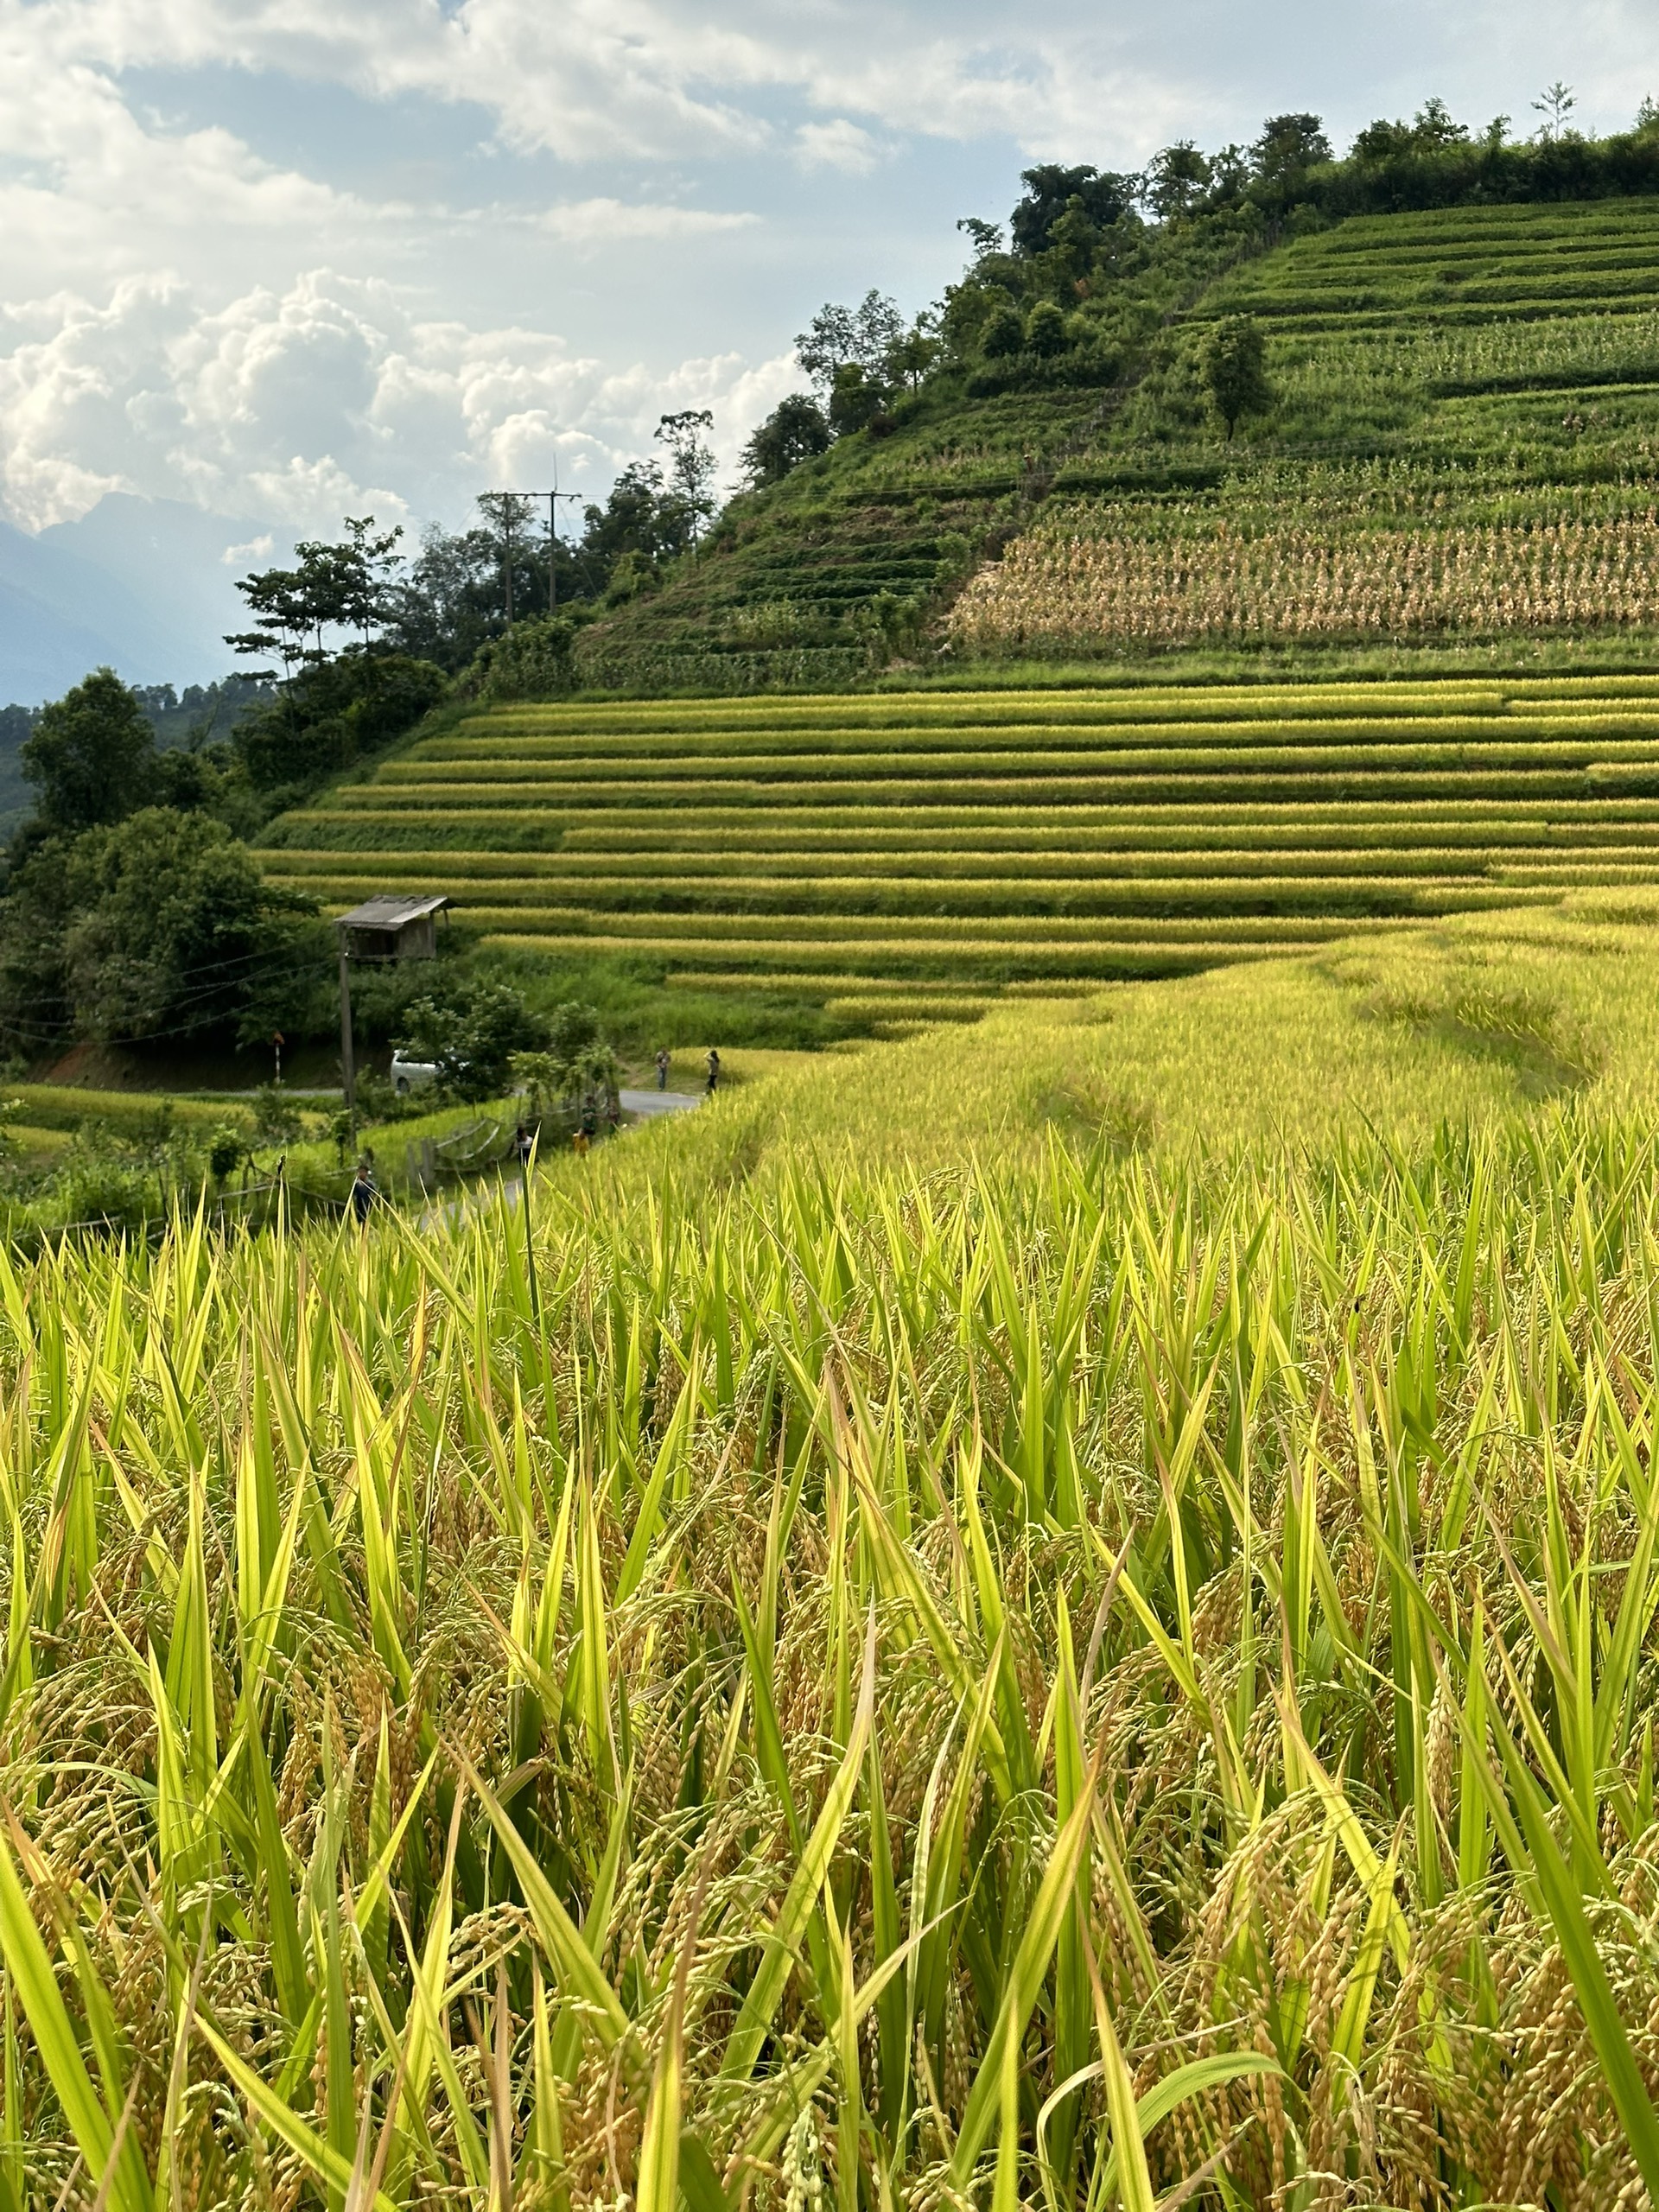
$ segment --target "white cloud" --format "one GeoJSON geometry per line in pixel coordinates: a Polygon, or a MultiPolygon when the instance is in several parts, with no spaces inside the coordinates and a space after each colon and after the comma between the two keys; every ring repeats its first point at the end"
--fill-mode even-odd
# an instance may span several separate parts
{"type": "Polygon", "coordinates": [[[537,219],[538,226],[568,244],[602,247],[625,240],[675,241],[710,236],[752,227],[761,219],[747,211],[724,212],[649,202],[628,203],[612,198],[594,198],[577,202],[561,203],[543,212],[537,219]]]}
{"type": "Polygon", "coordinates": [[[690,359],[663,372],[642,364],[613,368],[535,328],[482,328],[414,318],[391,286],[321,269],[304,273],[282,292],[255,287],[221,307],[206,308],[175,280],[124,279],[101,307],[73,294],[27,302],[6,311],[18,341],[0,358],[0,499],[13,518],[31,529],[77,517],[110,490],[193,501],[205,508],[307,531],[336,527],[342,513],[372,510],[385,520],[460,512],[475,492],[493,484],[562,485],[598,494],[617,466],[649,449],[658,416],[686,405],[713,408],[721,461],[729,469],[752,426],[796,379],[788,354],[753,367],[736,353],[690,359]]]}
{"type": "Polygon", "coordinates": [[[844,117],[826,124],[809,123],[799,127],[795,136],[798,159],[807,169],[825,168],[852,175],[865,175],[875,167],[880,158],[880,149],[869,133],[844,117]]]}

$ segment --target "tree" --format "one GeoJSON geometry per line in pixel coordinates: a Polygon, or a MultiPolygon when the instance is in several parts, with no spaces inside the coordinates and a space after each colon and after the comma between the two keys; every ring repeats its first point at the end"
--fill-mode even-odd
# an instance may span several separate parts
{"type": "Polygon", "coordinates": [[[535,504],[530,495],[512,491],[479,494],[475,504],[486,518],[495,544],[501,582],[503,623],[509,627],[515,619],[515,566],[518,540],[530,523],[535,504]]]}
{"type": "Polygon", "coordinates": [[[694,550],[701,528],[717,512],[714,489],[718,463],[703,434],[713,428],[714,416],[709,410],[689,410],[662,416],[653,437],[667,448],[671,459],[668,476],[669,495],[684,515],[686,536],[694,550]]]}
{"type": "Polygon", "coordinates": [[[837,435],[848,435],[864,428],[885,410],[888,397],[882,385],[874,380],[861,363],[848,362],[837,371],[829,402],[829,423],[837,435]]]}
{"type": "Polygon", "coordinates": [[[615,1051],[603,1034],[596,1008],[574,1000],[557,1006],[547,1025],[545,1047],[538,1052],[516,1053],[511,1065],[514,1078],[530,1090],[538,1107],[543,1096],[556,1101],[579,1100],[588,1092],[613,1093],[619,1085],[620,1071],[615,1051]]]}
{"type": "Polygon", "coordinates": [[[935,364],[943,348],[935,316],[926,312],[888,350],[884,365],[890,383],[902,385],[913,393],[935,364]]]}
{"type": "Polygon", "coordinates": [[[1033,308],[1024,327],[1024,340],[1027,350],[1040,357],[1052,356],[1064,351],[1068,340],[1065,314],[1053,301],[1040,301],[1033,308]]]}
{"type": "Polygon", "coordinates": [[[16,873],[1,919],[34,924],[29,977],[10,965],[6,982],[16,1008],[54,1000],[56,1020],[80,1035],[121,1042],[219,1032],[264,1038],[275,1027],[304,1029],[327,972],[329,933],[309,899],[270,887],[245,846],[212,818],[149,806],[121,822],[41,847],[16,873]]]}
{"type": "MultiPolygon", "coordinates": [[[[397,548],[404,535],[401,526],[376,536],[374,517],[344,518],[347,538],[343,545],[330,549],[335,563],[340,620],[358,632],[360,644],[366,649],[373,634],[382,627],[391,604],[391,575],[397,564],[397,548]]],[[[314,549],[301,547],[302,553],[314,549]]]]}
{"type": "Polygon", "coordinates": [[[608,582],[620,560],[631,555],[649,564],[683,551],[689,543],[686,513],[678,499],[667,489],[661,467],[655,461],[638,461],[623,469],[613,482],[604,506],[587,505],[582,548],[608,582]]]}
{"type": "Polygon", "coordinates": [[[800,463],[826,452],[831,442],[831,429],[822,406],[809,395],[798,393],[787,396],[753,432],[742,450],[741,464],[750,485],[757,487],[779,482],[800,463]]]}
{"type": "Polygon", "coordinates": [[[1003,233],[1001,226],[975,217],[958,219],[957,229],[969,237],[976,260],[1001,252],[1003,245],[1003,233]]]}
{"type": "Polygon", "coordinates": [[[1161,150],[1148,165],[1142,184],[1142,199],[1161,222],[1188,214],[1211,183],[1212,164],[1191,140],[1181,140],[1161,150]]]}
{"type": "Polygon", "coordinates": [[[521,995],[509,986],[496,983],[467,991],[461,1003],[450,1003],[440,995],[420,999],[408,1009],[403,1048],[438,1066],[440,1083],[465,1100],[478,1102],[505,1094],[512,1063],[518,1055],[545,1051],[549,1036],[549,1023],[528,1007],[521,995]]]}
{"type": "Polygon", "coordinates": [[[1637,109],[1633,129],[1637,136],[1651,136],[1659,132],[1659,107],[1650,95],[1644,95],[1637,109]]]}
{"type": "Polygon", "coordinates": [[[1232,438],[1238,420],[1245,414],[1262,411],[1270,405],[1273,395],[1265,372],[1265,344],[1260,327],[1248,315],[1234,315],[1215,324],[1205,341],[1200,362],[1203,379],[1217,410],[1225,423],[1229,441],[1232,438]]]}
{"type": "Polygon", "coordinates": [[[40,713],[19,752],[23,774],[36,789],[38,817],[48,830],[74,835],[91,827],[117,822],[143,803],[149,787],[156,757],[153,732],[137,696],[107,667],[102,667],[40,713]]]}
{"type": "Polygon", "coordinates": [[[1568,134],[1568,117],[1577,104],[1573,89],[1559,79],[1547,88],[1530,106],[1544,118],[1536,135],[1544,143],[1552,143],[1568,134]]]}
{"type": "Polygon", "coordinates": [[[1334,155],[1319,116],[1300,111],[1268,118],[1250,151],[1254,183],[1270,200],[1291,200],[1297,197],[1307,170],[1317,165],[1331,162],[1334,155]]]}
{"type": "Polygon", "coordinates": [[[1097,228],[1106,228],[1130,212],[1138,181],[1127,175],[1097,170],[1092,166],[1067,167],[1043,163],[1020,173],[1027,192],[1012,213],[1010,229],[1014,252],[1031,258],[1048,249],[1053,227],[1074,199],[1078,201],[1084,216],[1097,228]]]}
{"type": "Polygon", "coordinates": [[[354,630],[365,650],[394,603],[391,580],[402,528],[376,536],[374,517],[346,518],[344,542],[302,541],[296,546],[296,567],[256,572],[235,583],[256,620],[252,630],[225,638],[239,655],[280,658],[289,679],[304,665],[328,658],[327,632],[336,629],[354,630]]]}
{"type": "Polygon", "coordinates": [[[982,352],[989,359],[1011,359],[1022,351],[1025,344],[1025,326],[1018,311],[1011,301],[1005,299],[993,308],[981,327],[980,343],[982,352]]]}
{"type": "Polygon", "coordinates": [[[809,329],[796,338],[796,354],[801,366],[825,396],[832,391],[839,372],[850,365],[861,368],[868,383],[881,383],[887,378],[889,355],[906,336],[906,325],[894,301],[872,289],[856,309],[827,303],[813,319],[809,329]]]}

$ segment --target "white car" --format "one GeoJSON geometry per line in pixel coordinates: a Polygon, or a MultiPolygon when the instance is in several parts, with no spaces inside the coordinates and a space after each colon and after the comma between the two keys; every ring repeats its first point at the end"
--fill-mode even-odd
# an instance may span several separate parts
{"type": "Polygon", "coordinates": [[[396,1094],[401,1097],[435,1084],[439,1077],[439,1067],[435,1064],[416,1060],[400,1052],[395,1052],[391,1061],[390,1077],[396,1094]]]}

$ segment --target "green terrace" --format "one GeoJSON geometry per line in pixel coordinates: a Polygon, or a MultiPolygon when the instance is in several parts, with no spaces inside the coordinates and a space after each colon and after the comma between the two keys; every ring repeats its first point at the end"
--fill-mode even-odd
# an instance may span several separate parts
{"type": "Polygon", "coordinates": [[[443,891],[459,925],[500,945],[556,958],[621,957],[668,976],[804,993],[880,1027],[975,1010],[1008,988],[1178,972],[1313,944],[1376,923],[1426,925],[1459,911],[1555,904],[1575,892],[1659,888],[1659,677],[1522,682],[880,696],[517,708],[480,715],[278,821],[262,856],[269,874],[340,911],[377,890],[443,891]]]}

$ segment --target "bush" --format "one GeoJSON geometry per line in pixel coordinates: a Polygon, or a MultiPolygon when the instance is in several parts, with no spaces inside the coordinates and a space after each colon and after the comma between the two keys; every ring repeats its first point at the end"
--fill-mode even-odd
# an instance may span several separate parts
{"type": "Polygon", "coordinates": [[[516,623],[504,634],[483,645],[461,681],[464,689],[482,702],[489,703],[559,697],[575,688],[576,677],[571,652],[575,625],[568,618],[543,616],[516,623]]]}
{"type": "Polygon", "coordinates": [[[503,1095],[509,1086],[511,1064],[517,1054],[545,1051],[550,1035],[549,1023],[528,1007],[521,995],[509,986],[496,983],[470,991],[459,1004],[429,996],[410,1007],[403,1048],[438,1067],[440,1084],[446,1092],[464,1100],[478,1102],[503,1095]]]}
{"type": "Polygon", "coordinates": [[[243,720],[233,739],[252,782],[264,791],[308,788],[410,728],[446,695],[449,680],[435,664],[399,654],[353,650],[302,671],[270,706],[243,720]]]}
{"type": "Polygon", "coordinates": [[[1026,348],[1039,358],[1050,357],[1064,350],[1068,343],[1067,319],[1058,306],[1052,301],[1040,301],[1034,306],[1027,320],[1023,334],[1026,348]]]}
{"type": "Polygon", "coordinates": [[[847,435],[864,428],[886,410],[887,396],[885,387],[872,379],[860,363],[848,363],[836,371],[829,405],[829,421],[836,435],[847,435]]]}
{"type": "Polygon", "coordinates": [[[1013,302],[1005,302],[993,309],[982,326],[980,335],[980,349],[987,359],[1000,361],[1014,358],[1023,350],[1026,341],[1025,326],[1013,302]]]}

